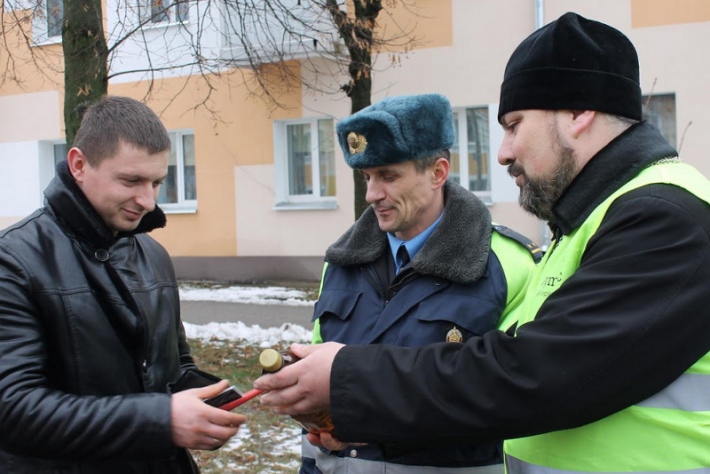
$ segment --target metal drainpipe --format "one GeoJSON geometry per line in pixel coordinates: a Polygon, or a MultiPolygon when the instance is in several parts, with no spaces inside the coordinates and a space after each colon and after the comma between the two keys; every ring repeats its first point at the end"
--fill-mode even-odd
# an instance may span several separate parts
{"type": "Polygon", "coordinates": [[[535,24],[537,30],[544,25],[544,0],[535,0],[535,24]]]}
{"type": "MultiPolygon", "coordinates": [[[[535,26],[536,30],[544,26],[544,0],[535,0],[535,26]]],[[[550,231],[549,227],[546,222],[541,220],[540,223],[540,236],[541,240],[540,244],[542,249],[545,250],[549,247],[550,241],[551,240],[550,231]]]]}

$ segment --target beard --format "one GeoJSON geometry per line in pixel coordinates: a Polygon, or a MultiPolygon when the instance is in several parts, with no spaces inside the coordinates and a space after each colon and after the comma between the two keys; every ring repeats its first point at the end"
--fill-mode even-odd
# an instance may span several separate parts
{"type": "Polygon", "coordinates": [[[550,223],[555,223],[553,207],[560,197],[577,175],[579,171],[574,155],[574,150],[565,144],[558,141],[558,165],[551,177],[531,179],[526,176],[521,166],[516,163],[509,166],[508,173],[513,176],[522,174],[525,178],[525,184],[520,188],[519,203],[524,210],[550,223]]]}

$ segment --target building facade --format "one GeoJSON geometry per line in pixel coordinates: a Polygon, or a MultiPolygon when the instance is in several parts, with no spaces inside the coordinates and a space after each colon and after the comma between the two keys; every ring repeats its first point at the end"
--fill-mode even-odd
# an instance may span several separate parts
{"type": "MultiPolygon", "coordinates": [[[[350,100],[336,88],[348,79],[338,73],[330,77],[332,94],[302,87],[286,91],[278,98],[281,107],[267,106],[248,85],[252,73],[233,61],[220,70],[203,71],[184,64],[194,38],[176,25],[197,25],[209,15],[214,23],[201,40],[206,54],[239,56],[245,51],[224,47],[229,11],[204,7],[204,0],[183,3],[155,19],[145,12],[156,2],[125,0],[118,4],[106,1],[106,29],[111,35],[126,18],[150,18],[141,34],[121,45],[112,58],[109,93],[144,99],[160,114],[174,141],[168,179],[159,199],[168,216],[168,226],[152,233],[172,254],[180,278],[243,281],[272,279],[319,279],[324,250],[353,222],[353,173],[344,162],[335,138],[335,123],[350,112],[350,100]]],[[[416,40],[407,47],[392,47],[375,58],[372,103],[388,96],[436,92],[451,98],[458,139],[452,150],[452,177],[487,202],[495,221],[509,226],[544,244],[549,238],[546,227],[517,206],[518,189],[496,158],[503,131],[496,121],[498,96],[505,65],[516,45],[535,29],[569,11],[613,25],[628,35],[639,51],[642,91],[647,96],[645,113],[680,151],[680,156],[710,177],[710,163],[702,149],[704,133],[710,130],[710,57],[703,52],[710,43],[710,3],[705,0],[599,0],[592,2],[562,0],[416,0],[409,8],[395,7],[379,14],[382,28],[393,22],[411,32],[416,40]]],[[[0,154],[0,228],[17,221],[42,205],[42,191],[54,174],[54,163],[65,155],[60,31],[61,0],[47,0],[26,29],[34,38],[32,50],[44,52],[42,63],[27,60],[21,37],[6,30],[6,49],[0,56],[0,154]],[[26,61],[7,60],[13,55],[26,61]]],[[[295,59],[292,70],[306,82],[323,81],[323,72],[329,69],[328,59],[311,60],[307,68],[295,59]]]]}

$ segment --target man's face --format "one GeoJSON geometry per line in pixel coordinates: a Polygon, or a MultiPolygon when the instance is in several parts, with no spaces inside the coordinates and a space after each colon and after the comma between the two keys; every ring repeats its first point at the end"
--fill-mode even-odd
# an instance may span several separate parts
{"type": "Polygon", "coordinates": [[[505,136],[499,152],[498,160],[500,164],[508,166],[508,173],[513,177],[520,190],[519,202],[522,208],[543,220],[555,222],[552,207],[580,171],[574,152],[563,135],[558,122],[558,112],[537,110],[512,111],[503,117],[505,136]]]}
{"type": "Polygon", "coordinates": [[[440,215],[442,208],[438,206],[437,191],[443,184],[435,171],[440,164],[429,168],[422,173],[418,172],[413,161],[407,161],[402,163],[364,169],[362,171],[367,187],[366,199],[371,205],[377,217],[380,228],[385,232],[390,232],[402,240],[409,240],[428,228],[440,215]]]}
{"type": "Polygon", "coordinates": [[[121,142],[116,154],[101,161],[96,167],[92,167],[79,149],[72,148],[69,153],[70,169],[77,183],[94,208],[113,233],[132,231],[138,226],[143,216],[154,209],[160,186],[166,176],[169,152],[166,151],[150,155],[146,150],[121,142]]]}

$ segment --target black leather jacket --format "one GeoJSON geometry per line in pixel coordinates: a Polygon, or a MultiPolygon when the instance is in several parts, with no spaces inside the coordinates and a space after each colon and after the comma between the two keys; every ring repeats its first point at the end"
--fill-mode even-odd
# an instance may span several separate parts
{"type": "Polygon", "coordinates": [[[0,232],[0,473],[174,473],[197,472],[188,453],[172,445],[170,425],[170,398],[166,387],[186,368],[194,366],[179,315],[179,294],[172,264],[164,248],[144,232],[165,225],[165,216],[159,208],[148,214],[134,232],[113,236],[75,183],[64,161],[57,167],[58,175],[45,191],[46,206],[20,222],[0,232]]]}

